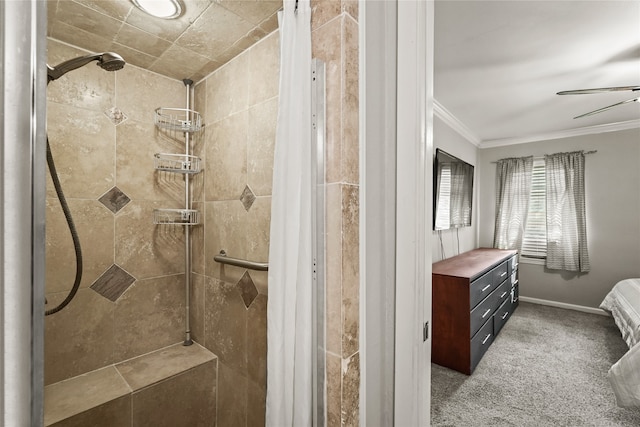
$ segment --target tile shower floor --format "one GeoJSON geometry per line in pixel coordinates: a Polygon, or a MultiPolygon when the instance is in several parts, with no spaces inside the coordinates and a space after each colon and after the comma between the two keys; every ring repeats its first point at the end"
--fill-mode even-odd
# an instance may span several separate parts
{"type": "Polygon", "coordinates": [[[215,355],[196,343],[188,347],[178,344],[110,366],[46,386],[45,391],[44,425],[60,427],[89,425],[98,426],[170,426],[183,425],[196,426],[215,425],[216,413],[216,395],[217,359],[215,355]]]}

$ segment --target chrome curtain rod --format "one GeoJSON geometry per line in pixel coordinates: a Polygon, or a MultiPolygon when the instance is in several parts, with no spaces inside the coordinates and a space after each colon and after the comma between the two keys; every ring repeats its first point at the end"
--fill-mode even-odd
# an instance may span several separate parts
{"type": "MultiPolygon", "coordinates": [[[[587,151],[582,154],[586,155],[593,154],[597,153],[597,150],[590,150],[592,151],[587,151]]],[[[543,158],[544,155],[540,155],[542,156],[534,156],[534,159],[539,159],[543,158]]],[[[496,164],[498,162],[496,161],[491,161],[490,163],[496,164]]],[[[528,156],[524,156],[522,157],[526,157],[528,156]]],[[[503,160],[505,159],[500,159],[503,160]]]]}
{"type": "Polygon", "coordinates": [[[225,251],[221,250],[219,254],[214,256],[214,260],[219,263],[223,264],[227,264],[254,270],[263,271],[268,271],[268,262],[259,262],[251,261],[243,259],[228,257],[225,251]]]}

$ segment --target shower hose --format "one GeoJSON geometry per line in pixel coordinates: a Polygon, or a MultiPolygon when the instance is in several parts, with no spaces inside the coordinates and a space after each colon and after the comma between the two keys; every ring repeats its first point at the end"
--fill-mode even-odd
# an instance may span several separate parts
{"type": "Polygon", "coordinates": [[[80,244],[74,222],[60,183],[55,166],[47,135],[46,155],[48,168],[54,185],[57,196],[59,200],[70,232],[72,237],[76,258],[76,274],[74,283],[66,298],[61,303],[55,307],[45,311],[45,315],[50,315],[56,313],[61,310],[71,302],[79,288],[82,276],[82,256],[80,244]]]}

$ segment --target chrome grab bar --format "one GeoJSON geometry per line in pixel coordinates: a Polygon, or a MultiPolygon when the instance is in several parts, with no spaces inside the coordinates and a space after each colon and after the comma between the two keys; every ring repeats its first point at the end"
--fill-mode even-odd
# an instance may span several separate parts
{"type": "Polygon", "coordinates": [[[214,256],[214,260],[219,263],[223,264],[227,264],[254,270],[263,271],[268,271],[268,262],[258,262],[252,261],[236,258],[228,257],[225,251],[221,249],[220,254],[214,256]]]}

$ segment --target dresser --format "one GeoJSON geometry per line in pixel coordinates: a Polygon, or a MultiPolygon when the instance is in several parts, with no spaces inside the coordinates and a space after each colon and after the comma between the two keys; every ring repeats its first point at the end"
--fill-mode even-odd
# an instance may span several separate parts
{"type": "Polygon", "coordinates": [[[518,260],[517,251],[488,248],[479,248],[432,264],[432,362],[466,374],[471,374],[495,338],[518,305],[518,260]]]}

